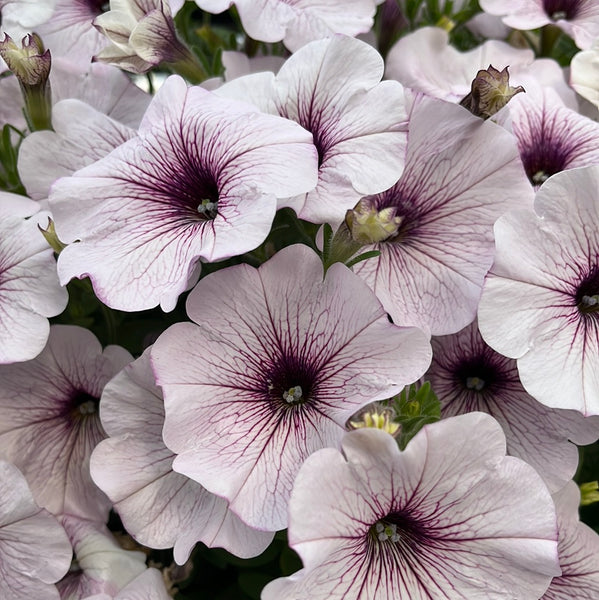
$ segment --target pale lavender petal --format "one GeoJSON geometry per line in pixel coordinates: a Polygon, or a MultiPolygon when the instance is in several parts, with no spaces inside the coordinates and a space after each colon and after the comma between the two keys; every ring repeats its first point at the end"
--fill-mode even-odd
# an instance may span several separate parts
{"type": "Polygon", "coordinates": [[[62,282],[89,275],[99,298],[111,307],[129,311],[150,308],[160,304],[164,310],[173,310],[180,293],[186,289],[200,258],[216,260],[243,253],[257,247],[268,234],[276,208],[276,199],[310,189],[316,184],[316,152],[310,134],[293,122],[260,113],[250,105],[224,100],[198,87],[188,88],[181,78],[173,76],[162,86],[143,119],[138,136],[122,145],[105,158],[55,183],[50,200],[60,239],[71,243],[59,256],[58,271],[62,282]],[[214,208],[204,212],[205,202],[214,208]]]}
{"type": "Polygon", "coordinates": [[[39,131],[26,136],[19,149],[18,166],[20,177],[29,195],[38,201],[47,197],[51,185],[60,177],[67,176],[105,156],[115,148],[136,135],[135,131],[80,101],[74,99],[61,101],[54,105],[52,116],[53,131],[39,131]]]}
{"type": "Polygon", "coordinates": [[[162,437],[164,410],[161,390],[155,384],[149,361],[149,350],[138,360],[128,366],[105,387],[100,404],[103,425],[112,438],[101,441],[91,456],[91,473],[96,484],[108,494],[126,529],[140,543],[153,548],[166,548],[174,546],[174,556],[177,563],[184,565],[197,541],[201,541],[210,547],[220,546],[245,559],[263,553],[272,539],[272,534],[250,529],[229,511],[226,501],[208,492],[193,480],[172,471],[173,453],[165,447],[162,437]]]}
{"type": "Polygon", "coordinates": [[[398,183],[388,190],[369,199],[378,210],[394,206],[402,221],[396,235],[376,246],[382,255],[359,264],[355,271],[369,283],[397,325],[417,325],[435,335],[449,334],[459,330],[474,319],[485,275],[494,260],[493,225],[498,217],[511,208],[532,203],[533,191],[525,176],[513,137],[493,123],[484,122],[458,106],[434,99],[422,98],[416,102],[410,120],[410,132],[405,171],[398,183]]]}
{"type": "Polygon", "coordinates": [[[289,540],[304,562],[304,571],[265,587],[263,600],[292,600],[359,598],[429,600],[433,598],[529,599],[541,596],[553,576],[560,573],[557,557],[555,510],[548,491],[533,469],[518,459],[505,456],[505,440],[497,423],[486,415],[475,413],[427,425],[401,454],[394,439],[380,430],[364,429],[347,434],[342,442],[343,455],[329,448],[309,456],[297,476],[290,502],[289,540]]]}
{"type": "Polygon", "coordinates": [[[66,513],[104,521],[111,503],[94,484],[89,473],[89,456],[94,447],[105,435],[97,415],[97,403],[104,384],[132,358],[127,352],[117,347],[108,347],[103,354],[98,341],[92,333],[78,326],[52,326],[47,346],[37,358],[28,362],[0,366],[0,455],[16,463],[26,477],[37,502],[55,515],[66,513]]]}
{"type": "Polygon", "coordinates": [[[511,74],[515,67],[530,65],[534,59],[534,53],[529,49],[515,48],[505,42],[490,40],[467,52],[461,52],[449,44],[449,33],[438,27],[423,27],[399,39],[389,52],[386,61],[386,76],[397,80],[407,87],[423,92],[431,96],[453,102],[460,102],[470,91],[472,82],[478,70],[488,68],[489,64],[500,70],[509,65],[511,74]]]}
{"type": "Polygon", "coordinates": [[[546,593],[542,596],[542,600],[588,600],[599,597],[599,536],[594,530],[579,521],[578,510],[580,499],[580,492],[575,482],[571,482],[553,496],[556,505],[558,522],[558,549],[562,575],[553,579],[546,593]]]}
{"type": "Polygon", "coordinates": [[[156,569],[152,568],[148,568],[125,587],[115,596],[114,600],[170,600],[171,596],[167,593],[161,573],[156,569]]]}
{"type": "Polygon", "coordinates": [[[599,124],[571,109],[565,106],[555,97],[555,93],[550,89],[539,97],[528,93],[519,95],[508,105],[512,129],[518,141],[518,145],[525,170],[532,184],[538,186],[552,175],[564,170],[588,165],[599,164],[599,124]]]}
{"type": "MultiPolygon", "coordinates": [[[[0,363],[4,364],[33,359],[42,351],[48,338],[49,326],[48,318],[61,313],[67,304],[68,296],[66,289],[60,286],[53,252],[38,228],[37,218],[23,219],[18,215],[34,213],[28,199],[18,201],[12,196],[0,198],[5,203],[0,211],[3,217],[0,226],[0,363]]],[[[40,213],[39,220],[44,221],[44,214],[40,213]]]]}
{"type": "Polygon", "coordinates": [[[599,438],[599,417],[585,417],[576,411],[550,409],[539,403],[527,393],[520,382],[515,360],[500,355],[484,343],[475,322],[455,335],[432,338],[433,362],[425,377],[431,384],[442,405],[443,418],[474,411],[486,412],[495,418],[501,425],[506,436],[507,452],[531,464],[543,478],[551,491],[559,490],[573,477],[578,465],[578,450],[572,442],[582,445],[590,444],[599,438]]]}
{"type": "Polygon", "coordinates": [[[267,530],[284,528],[287,520],[287,502],[293,479],[302,461],[316,449],[336,444],[343,432],[347,420],[356,410],[372,401],[387,398],[418,377],[429,361],[429,348],[423,333],[415,329],[403,330],[390,324],[378,302],[362,281],[341,264],[333,265],[322,282],[322,266],[316,254],[305,246],[286,247],[257,270],[242,264],[203,278],[190,295],[187,308],[189,316],[200,325],[182,323],[169,328],[154,345],[152,359],[157,381],[165,393],[165,442],[177,455],[173,468],[193,478],[213,492],[228,499],[232,509],[249,525],[267,530]],[[298,398],[285,399],[291,389],[299,392],[298,398]]]}
{"type": "Polygon", "coordinates": [[[67,571],[71,563],[72,549],[65,531],[55,518],[36,504],[24,477],[14,465],[0,461],[0,536],[0,597],[12,600],[30,600],[40,598],[47,600],[58,600],[59,596],[56,587],[52,584],[59,580],[67,571]]]}
{"type": "Polygon", "coordinates": [[[53,59],[50,80],[52,88],[53,101],[58,102],[65,99],[76,98],[94,107],[99,111],[120,122],[130,127],[137,127],[151,99],[150,95],[144,92],[138,87],[118,68],[98,63],[81,66],[59,58],[53,59]]]}
{"type": "Polygon", "coordinates": [[[97,594],[105,593],[110,598],[114,598],[121,589],[146,570],[144,552],[123,550],[110,531],[101,523],[80,519],[69,515],[61,518],[72,544],[77,568],[72,570],[58,584],[62,600],[81,600],[97,594]]]}
{"type": "Polygon", "coordinates": [[[599,207],[596,196],[599,183],[599,167],[593,166],[561,172],[552,177],[540,188],[535,200],[535,210],[510,213],[498,221],[495,229],[497,244],[495,263],[486,283],[479,310],[479,326],[485,341],[500,353],[517,359],[520,378],[527,391],[540,402],[550,407],[576,409],[587,415],[599,414],[599,323],[594,301],[599,289],[599,234],[593,225],[599,218],[599,207]]]}

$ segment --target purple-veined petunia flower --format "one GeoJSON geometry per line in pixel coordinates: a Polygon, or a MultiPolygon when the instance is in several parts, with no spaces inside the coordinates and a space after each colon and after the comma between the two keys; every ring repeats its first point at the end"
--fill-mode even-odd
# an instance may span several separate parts
{"type": "Polygon", "coordinates": [[[431,366],[425,377],[431,384],[441,403],[443,418],[479,410],[488,413],[500,423],[506,436],[507,452],[531,464],[543,478],[551,492],[563,487],[574,476],[578,463],[578,450],[572,442],[581,445],[591,444],[599,437],[599,417],[585,417],[576,411],[550,409],[540,404],[525,391],[520,382],[515,360],[502,356],[489,347],[483,340],[475,322],[453,335],[432,338],[433,356],[431,366]]]}
{"type": "Polygon", "coordinates": [[[184,564],[198,540],[210,547],[221,546],[240,557],[247,558],[261,554],[272,540],[272,534],[251,529],[229,510],[227,501],[210,493],[194,481],[172,470],[173,452],[167,449],[162,438],[164,411],[162,392],[155,384],[148,349],[140,358],[127,366],[106,385],[101,397],[100,414],[103,426],[110,438],[99,443],[91,457],[91,474],[97,485],[108,495],[128,532],[139,542],[152,548],[166,548],[174,546],[174,558],[178,564],[184,564]]]}
{"type": "Polygon", "coordinates": [[[430,346],[421,330],[400,328],[390,324],[381,305],[362,280],[340,263],[331,266],[323,282],[323,266],[315,253],[303,245],[293,245],[282,250],[257,270],[247,265],[229,267],[203,278],[187,299],[187,313],[195,323],[178,323],[166,330],[155,343],[151,355],[158,384],[164,391],[166,416],[163,434],[167,446],[177,454],[172,467],[204,485],[208,490],[229,500],[231,510],[252,527],[273,531],[287,525],[287,503],[295,475],[304,459],[318,448],[337,445],[345,430],[346,421],[360,408],[373,401],[389,398],[425,372],[430,360],[430,346]]]}
{"type": "Polygon", "coordinates": [[[516,359],[521,381],[525,388],[535,399],[549,407],[575,409],[587,415],[599,415],[599,232],[596,225],[599,220],[599,166],[590,166],[558,173],[545,182],[536,195],[533,210],[514,211],[501,218],[495,226],[496,248],[495,262],[485,283],[478,314],[480,331],[488,344],[503,355],[516,359]]]}
{"type": "Polygon", "coordinates": [[[580,492],[575,482],[570,482],[553,496],[557,512],[558,532],[558,550],[562,575],[554,578],[546,593],[542,596],[542,600],[589,600],[593,598],[599,598],[599,535],[589,527],[579,521],[578,509],[580,501],[580,492]]]}
{"type": "Polygon", "coordinates": [[[486,414],[472,413],[425,426],[401,453],[393,437],[377,429],[362,429],[346,434],[341,443],[341,452],[331,448],[320,450],[307,459],[296,477],[290,501],[289,544],[302,558],[304,569],[291,576],[273,581],[262,592],[262,600],[430,600],[435,599],[460,600],[528,600],[541,597],[553,576],[559,574],[555,509],[550,494],[534,469],[519,459],[505,456],[505,439],[498,423],[486,414]]]}
{"type": "Polygon", "coordinates": [[[136,135],[136,131],[114,120],[87,104],[75,99],[59,101],[53,108],[52,115],[53,130],[36,131],[27,136],[22,142],[19,149],[18,168],[21,180],[31,198],[38,200],[47,198],[51,185],[60,177],[67,176],[107,155],[115,148],[136,135]]]}
{"type": "Polygon", "coordinates": [[[573,38],[579,48],[586,50],[592,45],[593,40],[599,36],[599,4],[594,0],[480,0],[480,5],[482,9],[490,14],[503,16],[503,22],[507,25],[516,29],[527,30],[534,29],[551,24],[555,24],[573,38]]]}
{"type": "Polygon", "coordinates": [[[150,105],[139,128],[139,135],[120,146],[105,158],[55,183],[51,191],[50,200],[59,239],[71,244],[60,253],[57,270],[62,282],[89,275],[97,296],[110,307],[131,311],[151,308],[159,304],[165,310],[173,310],[179,296],[198,273],[200,258],[214,261],[252,250],[267,237],[276,210],[277,198],[308,191],[316,185],[317,157],[310,134],[295,123],[278,117],[262,114],[250,105],[220,98],[199,87],[188,88],[181,77],[172,76],[163,85],[150,105]]]}
{"type": "Polygon", "coordinates": [[[53,251],[39,230],[38,222],[45,226],[47,222],[47,213],[37,213],[39,206],[33,201],[25,197],[0,191],[0,365],[33,359],[40,353],[46,344],[50,329],[48,318],[55,316],[63,311],[68,301],[67,291],[59,283],[53,251]]]}
{"type": "Polygon", "coordinates": [[[146,555],[142,552],[124,550],[106,526],[101,523],[86,520],[67,515],[61,519],[73,547],[74,563],[69,572],[57,585],[62,600],[86,600],[90,598],[96,599],[96,594],[106,594],[111,599],[125,586],[147,570],[145,563],[146,555]]]}
{"type": "Polygon", "coordinates": [[[493,260],[493,224],[498,217],[511,208],[532,204],[533,191],[524,173],[513,136],[495,124],[475,117],[461,107],[435,99],[423,98],[417,100],[410,118],[406,168],[398,183],[383,193],[365,198],[363,202],[377,210],[395,209],[395,215],[400,221],[396,234],[375,246],[381,253],[379,257],[362,262],[355,271],[369,283],[396,324],[421,327],[436,336],[457,332],[474,319],[485,275],[493,260]]]}
{"type": "Polygon", "coordinates": [[[103,353],[99,342],[90,331],[76,326],[54,325],[51,329],[47,345],[38,357],[28,362],[0,366],[0,456],[13,462],[25,475],[38,504],[56,515],[68,514],[101,521],[106,519],[110,505],[109,499],[94,485],[89,472],[89,457],[96,444],[105,437],[100,421],[97,408],[103,386],[133,358],[119,346],[108,346],[103,353]]]}
{"type": "Polygon", "coordinates": [[[219,13],[225,11],[235,3],[244,29],[253,39],[269,42],[282,41],[293,52],[308,42],[331,36],[335,33],[355,35],[369,31],[372,26],[376,7],[382,0],[308,0],[262,0],[258,3],[254,0],[195,0],[197,5],[208,12],[219,13]]]}
{"type": "Polygon", "coordinates": [[[340,223],[348,209],[353,208],[363,195],[381,192],[395,183],[403,171],[407,132],[407,116],[402,85],[397,82],[381,81],[384,69],[383,60],[376,50],[364,42],[344,35],[310,43],[291,56],[281,68],[277,76],[261,74],[239,78],[221,88],[215,93],[241,99],[248,98],[263,110],[295,121],[313,134],[319,165],[318,185],[310,192],[282,201],[278,205],[292,207],[300,218],[319,223],[340,223]]]}
{"type": "Polygon", "coordinates": [[[59,600],[59,593],[54,585],[67,571],[71,563],[72,550],[67,536],[64,530],[54,517],[36,504],[24,477],[14,465],[0,460],[0,597],[7,600],[59,600]]]}
{"type": "Polygon", "coordinates": [[[599,164],[599,124],[573,110],[565,105],[553,89],[545,89],[534,95],[528,89],[526,94],[521,94],[513,99],[507,107],[512,130],[517,140],[522,161],[529,180],[537,188],[552,175],[561,171],[578,167],[599,164]]]}

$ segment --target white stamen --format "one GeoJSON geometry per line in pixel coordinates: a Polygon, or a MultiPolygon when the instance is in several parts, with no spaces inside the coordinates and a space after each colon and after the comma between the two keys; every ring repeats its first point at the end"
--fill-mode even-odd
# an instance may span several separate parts
{"type": "Polygon", "coordinates": [[[551,15],[551,19],[555,21],[562,19],[566,19],[567,15],[566,11],[556,11],[551,15]]]}
{"type": "Polygon", "coordinates": [[[595,306],[599,304],[599,294],[597,294],[592,296],[586,295],[585,294],[582,298],[582,304],[583,304],[590,307],[595,306]]]}
{"type": "Polygon", "coordinates": [[[210,201],[211,200],[203,199],[196,209],[201,214],[205,215],[212,218],[216,215],[217,211],[217,207],[218,203],[210,201]]]}
{"type": "Polygon", "coordinates": [[[295,386],[286,391],[283,392],[283,399],[289,404],[293,404],[299,402],[302,398],[302,390],[301,386],[295,386]]]}
{"type": "Polygon", "coordinates": [[[484,387],[486,382],[482,379],[478,377],[468,377],[466,380],[466,387],[469,389],[473,389],[477,391],[481,391],[484,387]]]}
{"type": "Polygon", "coordinates": [[[532,176],[532,180],[534,183],[539,185],[545,182],[549,177],[544,171],[540,170],[539,170],[532,176]]]}
{"type": "Polygon", "coordinates": [[[400,536],[397,532],[397,526],[394,524],[386,524],[381,522],[377,522],[375,526],[375,530],[379,541],[384,542],[389,540],[394,543],[400,541],[400,536]]]}

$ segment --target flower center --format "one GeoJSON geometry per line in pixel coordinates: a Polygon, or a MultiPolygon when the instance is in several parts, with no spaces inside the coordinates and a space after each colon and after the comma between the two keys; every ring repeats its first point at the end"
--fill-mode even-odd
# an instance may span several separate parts
{"type": "Polygon", "coordinates": [[[300,385],[289,388],[289,390],[285,390],[282,395],[283,398],[286,403],[291,405],[300,403],[303,397],[302,393],[302,389],[300,385]]]}
{"type": "Polygon", "coordinates": [[[197,210],[199,214],[203,216],[207,219],[211,220],[215,219],[218,213],[217,207],[218,205],[218,201],[214,201],[207,199],[202,199],[198,205],[197,210]]]}
{"type": "Polygon", "coordinates": [[[457,384],[463,386],[468,392],[476,394],[482,393],[486,393],[498,382],[502,379],[501,373],[488,355],[482,354],[463,359],[454,368],[454,375],[457,384]]]}
{"type": "Polygon", "coordinates": [[[82,390],[76,390],[73,394],[70,401],[70,414],[75,419],[83,418],[98,412],[99,399],[82,390]]]}
{"type": "Polygon", "coordinates": [[[476,376],[472,377],[467,377],[465,384],[467,388],[473,390],[477,391],[481,391],[484,387],[485,383],[484,379],[483,379],[476,376]]]}
{"type": "Polygon", "coordinates": [[[580,314],[599,318],[599,267],[594,267],[591,271],[582,281],[578,287],[575,297],[575,302],[580,314]]]}
{"type": "Polygon", "coordinates": [[[554,21],[562,19],[571,20],[577,16],[580,8],[581,0],[543,0],[543,7],[547,15],[554,21]]]}
{"type": "Polygon", "coordinates": [[[394,523],[389,523],[385,521],[377,521],[374,526],[374,533],[379,541],[384,542],[390,541],[394,543],[398,542],[401,538],[397,531],[397,525],[394,523]]]}
{"type": "Polygon", "coordinates": [[[317,386],[317,371],[313,364],[305,357],[297,356],[291,350],[288,354],[284,354],[276,359],[269,365],[265,365],[262,391],[263,397],[271,401],[275,409],[290,409],[307,404],[314,399],[317,386]]]}

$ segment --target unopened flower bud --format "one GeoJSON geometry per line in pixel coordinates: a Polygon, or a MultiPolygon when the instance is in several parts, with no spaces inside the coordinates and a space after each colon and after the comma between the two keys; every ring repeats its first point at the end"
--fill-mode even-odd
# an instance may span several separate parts
{"type": "Polygon", "coordinates": [[[54,223],[52,219],[48,217],[48,225],[45,229],[38,225],[40,231],[48,243],[52,248],[56,254],[60,254],[60,253],[66,246],[66,244],[62,243],[58,237],[56,233],[54,223]]]}
{"type": "Polygon", "coordinates": [[[49,50],[44,50],[43,44],[39,36],[34,33],[25,36],[21,42],[21,46],[15,43],[9,35],[5,33],[5,38],[0,43],[0,55],[19,82],[25,105],[25,116],[31,130],[51,129],[51,98],[50,87],[48,79],[51,66],[51,56],[49,50]]]}
{"type": "Polygon", "coordinates": [[[518,93],[526,91],[522,86],[512,87],[509,83],[509,74],[507,66],[501,72],[490,65],[487,70],[479,70],[471,86],[471,91],[459,104],[466,108],[476,116],[486,119],[492,116],[505,106],[518,93]]]}

